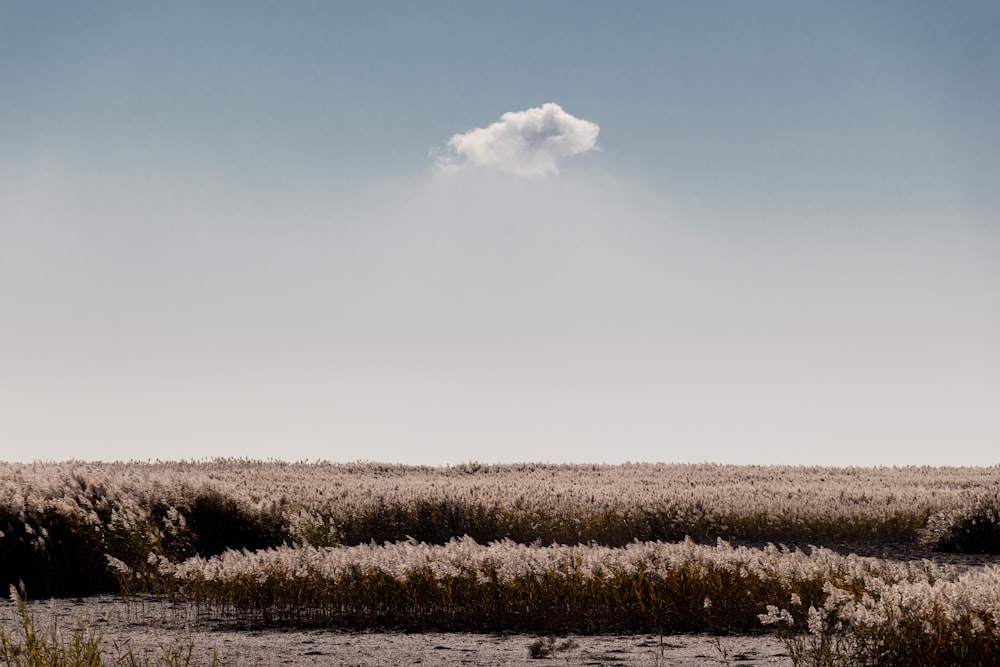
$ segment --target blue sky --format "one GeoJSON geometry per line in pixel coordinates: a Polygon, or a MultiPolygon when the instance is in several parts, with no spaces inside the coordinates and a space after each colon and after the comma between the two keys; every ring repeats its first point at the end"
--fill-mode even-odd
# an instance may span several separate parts
{"type": "Polygon", "coordinates": [[[227,456],[412,462],[660,460],[855,465],[1000,463],[1000,178],[1000,11],[994,3],[853,2],[547,3],[88,3],[2,2],[0,20],[0,459],[164,459],[227,456]]]}

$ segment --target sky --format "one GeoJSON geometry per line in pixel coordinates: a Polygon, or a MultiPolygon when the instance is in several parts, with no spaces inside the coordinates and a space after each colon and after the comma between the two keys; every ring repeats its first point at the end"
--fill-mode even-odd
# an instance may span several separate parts
{"type": "Polygon", "coordinates": [[[991,2],[589,2],[112,2],[0,2],[0,460],[166,460],[220,457],[445,464],[478,461],[608,462],[641,461],[849,465],[992,465],[1000,463],[1000,7],[991,2]]]}

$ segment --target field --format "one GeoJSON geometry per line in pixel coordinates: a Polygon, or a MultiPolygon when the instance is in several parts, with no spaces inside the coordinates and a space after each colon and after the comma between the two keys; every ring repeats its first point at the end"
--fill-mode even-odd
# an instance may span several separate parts
{"type": "Polygon", "coordinates": [[[450,633],[526,633],[543,636],[629,634],[648,637],[696,632],[722,636],[766,633],[781,639],[793,664],[1000,664],[1000,574],[994,554],[1000,551],[1000,468],[823,468],[645,464],[615,466],[470,464],[439,468],[368,464],[289,463],[224,460],[194,463],[0,463],[0,583],[20,585],[33,597],[119,593],[135,604],[151,599],[187,611],[195,625],[250,633],[273,629],[450,633]]]}

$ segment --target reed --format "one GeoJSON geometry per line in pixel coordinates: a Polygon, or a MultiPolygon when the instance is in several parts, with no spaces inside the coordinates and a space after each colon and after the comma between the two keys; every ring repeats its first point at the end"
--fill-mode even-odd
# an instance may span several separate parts
{"type": "Polygon", "coordinates": [[[735,547],[720,540],[714,547],[695,543],[634,543],[626,547],[522,545],[508,541],[484,545],[464,537],[439,546],[414,541],[340,548],[287,547],[260,552],[228,552],[210,559],[195,558],[163,569],[176,600],[187,600],[205,613],[239,627],[296,625],[361,629],[450,630],[489,632],[527,631],[544,633],[759,632],[771,629],[783,634],[795,665],[1000,665],[1000,568],[991,566],[973,569],[836,554],[831,550],[735,547]]]}
{"type": "MultiPolygon", "coordinates": [[[[642,464],[615,466],[521,465],[430,468],[371,464],[294,464],[227,460],[195,463],[117,464],[0,464],[0,574],[36,582],[44,593],[103,589],[160,594],[241,627],[299,626],[532,632],[545,634],[615,632],[780,632],[797,665],[1000,665],[1000,569],[990,566],[971,569],[843,555],[821,546],[847,540],[977,552],[997,552],[999,468],[809,468],[642,464]],[[779,542],[819,547],[775,547],[779,542]]],[[[55,656],[88,655],[94,636],[42,634],[23,615],[16,631],[2,631],[7,656],[50,650],[55,656]]]]}
{"type": "Polygon", "coordinates": [[[195,555],[210,556],[229,549],[262,549],[286,544],[351,545],[413,539],[436,544],[467,535],[482,543],[507,539],[521,543],[598,544],[620,547],[636,541],[716,540],[826,544],[839,541],[915,542],[928,531],[928,519],[935,516],[935,535],[945,535],[967,517],[962,511],[971,495],[984,494],[1000,485],[1000,468],[818,468],[645,464],[613,466],[553,465],[467,465],[437,468],[368,464],[308,464],[221,460],[195,463],[0,463],[0,572],[8,585],[23,580],[40,595],[66,595],[117,590],[121,570],[109,570],[107,555],[128,566],[140,583],[151,557],[176,562],[195,555]]]}

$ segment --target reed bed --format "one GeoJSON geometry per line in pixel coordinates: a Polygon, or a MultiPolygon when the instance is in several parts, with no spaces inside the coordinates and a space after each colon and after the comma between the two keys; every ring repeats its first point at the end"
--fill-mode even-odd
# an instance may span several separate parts
{"type": "Polygon", "coordinates": [[[263,550],[285,544],[323,546],[393,542],[410,538],[437,545],[466,535],[481,543],[509,540],[520,543],[598,544],[617,548],[637,541],[677,541],[688,537],[711,544],[717,537],[733,541],[829,544],[840,541],[915,542],[925,535],[930,543],[962,551],[1000,546],[996,489],[1000,487],[1000,468],[828,468],[650,464],[604,465],[465,465],[445,467],[417,467],[368,463],[341,464],[218,460],[174,463],[0,463],[0,571],[1,585],[24,581],[37,595],[72,594],[115,590],[120,584],[106,554],[140,572],[151,556],[177,562],[196,555],[208,557],[229,549],[263,550]]]}
{"type": "Polygon", "coordinates": [[[783,633],[796,664],[890,665],[1000,665],[1000,567],[966,570],[923,562],[903,562],[838,554],[824,548],[800,549],[735,547],[721,540],[713,547],[694,543],[634,543],[625,547],[521,545],[507,540],[485,546],[465,537],[438,546],[413,541],[339,548],[288,547],[257,552],[228,552],[210,559],[194,558],[179,564],[162,563],[160,571],[175,599],[193,603],[204,615],[243,627],[286,625],[417,630],[512,631],[591,633],[626,632],[758,632],[773,626],[783,633]]]}
{"type": "Polygon", "coordinates": [[[241,626],[297,625],[327,627],[549,632],[783,632],[796,665],[1000,665],[1000,575],[994,566],[962,570],[925,561],[901,562],[841,554],[823,547],[841,542],[900,543],[958,551],[1000,552],[1000,468],[824,468],[643,464],[614,466],[469,464],[438,468],[372,464],[288,463],[220,460],[188,463],[0,463],[0,577],[7,585],[22,581],[38,596],[113,590],[159,594],[195,607],[199,614],[241,626]],[[821,545],[803,549],[758,545],[780,543],[821,545]]]}
{"type": "Polygon", "coordinates": [[[690,540],[679,543],[637,542],[624,547],[522,545],[508,540],[483,546],[467,536],[437,546],[414,541],[337,548],[287,547],[257,552],[231,551],[209,559],[194,558],[179,564],[161,563],[158,571],[176,600],[189,601],[213,616],[246,626],[278,624],[479,631],[620,632],[760,630],[759,615],[769,603],[785,603],[792,592],[820,604],[825,580],[833,576],[856,584],[887,565],[874,559],[843,559],[824,549],[808,555],[799,550],[700,545],[690,540]]]}

